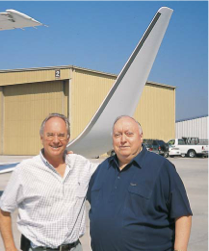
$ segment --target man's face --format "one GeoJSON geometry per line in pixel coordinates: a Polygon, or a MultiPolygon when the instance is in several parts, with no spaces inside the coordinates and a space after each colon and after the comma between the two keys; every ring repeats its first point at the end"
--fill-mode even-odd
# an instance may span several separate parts
{"type": "Polygon", "coordinates": [[[64,120],[58,117],[55,117],[51,118],[45,123],[43,135],[41,135],[41,139],[44,149],[44,154],[46,159],[49,160],[54,160],[63,157],[69,138],[67,134],[66,124],[65,124],[64,120]]]}
{"type": "Polygon", "coordinates": [[[129,161],[139,154],[138,153],[141,151],[141,147],[143,140],[143,136],[139,131],[139,127],[137,123],[132,119],[128,117],[124,117],[120,119],[119,119],[114,126],[113,131],[113,145],[115,152],[117,155],[120,161],[125,160],[129,160],[129,161]]]}

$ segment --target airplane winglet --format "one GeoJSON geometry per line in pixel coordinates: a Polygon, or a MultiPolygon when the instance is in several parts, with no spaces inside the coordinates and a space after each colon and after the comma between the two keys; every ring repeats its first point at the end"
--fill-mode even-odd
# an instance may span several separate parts
{"type": "Polygon", "coordinates": [[[79,136],[68,144],[67,149],[71,150],[77,154],[81,154],[87,157],[95,157],[110,150],[112,147],[111,131],[114,120],[119,116],[124,114],[132,116],[133,115],[138,103],[145,84],[164,36],[170,20],[173,10],[166,7],[162,7],[158,11],[151,22],[138,44],[119,74],[114,84],[88,125],[79,136]]]}

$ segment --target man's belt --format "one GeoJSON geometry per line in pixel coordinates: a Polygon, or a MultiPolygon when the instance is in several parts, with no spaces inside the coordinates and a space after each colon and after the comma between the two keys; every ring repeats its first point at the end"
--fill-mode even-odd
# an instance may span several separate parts
{"type": "Polygon", "coordinates": [[[73,243],[60,245],[60,246],[56,248],[42,247],[33,248],[32,250],[35,251],[70,251],[71,248],[76,247],[79,242],[79,240],[77,240],[77,241],[73,243]]]}

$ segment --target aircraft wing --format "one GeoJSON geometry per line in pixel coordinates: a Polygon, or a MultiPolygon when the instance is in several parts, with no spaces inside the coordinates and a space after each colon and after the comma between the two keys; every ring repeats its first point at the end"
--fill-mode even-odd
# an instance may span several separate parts
{"type": "Polygon", "coordinates": [[[19,163],[18,161],[18,163],[14,163],[4,164],[0,164],[0,174],[7,173],[8,172],[12,172],[14,169],[19,163]]]}
{"type": "Polygon", "coordinates": [[[162,7],[158,11],[151,22],[135,49],[122,69],[110,91],[90,122],[81,134],[74,140],[68,144],[67,148],[75,153],[88,157],[96,157],[112,149],[112,142],[111,133],[113,124],[117,116],[124,115],[133,116],[141,95],[156,56],[169,23],[173,10],[166,7],[162,7]]]}
{"type": "Polygon", "coordinates": [[[27,15],[12,9],[9,9],[5,11],[7,12],[0,12],[0,30],[8,30],[20,28],[31,27],[39,26],[44,25],[38,21],[27,15]]]}

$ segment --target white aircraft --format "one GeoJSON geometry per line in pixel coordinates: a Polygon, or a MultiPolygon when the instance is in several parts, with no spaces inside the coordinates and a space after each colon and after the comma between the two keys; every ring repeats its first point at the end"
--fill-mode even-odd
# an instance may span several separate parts
{"type": "MultiPolygon", "coordinates": [[[[9,9],[5,11],[7,12],[0,12],[0,31],[3,30],[8,30],[17,29],[19,28],[25,30],[22,28],[31,27],[36,28],[36,26],[47,26],[27,15],[18,11],[11,9],[9,9]]],[[[11,163],[7,164],[0,164],[0,174],[13,171],[13,170],[18,163],[11,163]]]]}
{"type": "MultiPolygon", "coordinates": [[[[169,23],[173,10],[166,7],[162,7],[158,11],[151,22],[135,49],[122,69],[110,91],[89,123],[82,133],[74,140],[68,144],[67,149],[87,157],[96,157],[108,151],[112,148],[112,144],[111,133],[114,120],[121,115],[128,115],[133,116],[149,74],[169,23]]],[[[0,167],[0,173],[6,172],[7,167],[5,165],[0,167]]],[[[17,18],[17,26],[14,28],[21,28],[24,26],[19,23],[17,18]]],[[[37,25],[43,25],[37,21],[33,19],[31,21],[35,22],[32,26],[37,23],[37,25]]],[[[9,166],[7,170],[12,171],[13,167],[9,166]]],[[[2,28],[1,22],[0,18],[0,28],[2,28]]],[[[31,17],[26,16],[28,20],[31,17]]],[[[7,26],[12,29],[13,26],[7,26]]],[[[29,25],[25,23],[25,27],[29,25]]]]}
{"type": "Polygon", "coordinates": [[[121,115],[126,115],[133,116],[145,84],[160,46],[170,20],[173,10],[166,7],[162,7],[158,11],[151,22],[135,49],[122,69],[110,91],[90,122],[81,134],[74,140],[68,144],[67,149],[87,157],[96,157],[112,149],[112,144],[111,133],[114,120],[121,115]]]}
{"type": "Polygon", "coordinates": [[[0,12],[0,30],[5,30],[18,29],[18,28],[22,29],[26,27],[30,27],[43,26],[47,26],[27,15],[18,11],[11,9],[7,9],[6,12],[0,12]]]}

